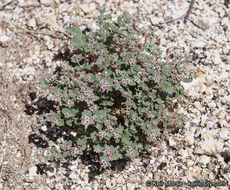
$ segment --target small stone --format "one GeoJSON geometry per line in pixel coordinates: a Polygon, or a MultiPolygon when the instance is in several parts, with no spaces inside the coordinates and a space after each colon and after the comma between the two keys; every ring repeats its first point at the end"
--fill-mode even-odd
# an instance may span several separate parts
{"type": "Polygon", "coordinates": [[[226,128],[230,128],[230,123],[229,123],[225,120],[222,119],[218,122],[220,122],[221,128],[228,127],[226,128]]]}
{"type": "Polygon", "coordinates": [[[124,178],[121,176],[120,175],[117,179],[117,183],[120,184],[124,181],[124,178]]]}
{"type": "Polygon", "coordinates": [[[55,176],[56,172],[56,169],[54,169],[53,172],[47,171],[47,173],[48,177],[52,177],[55,176]]]}
{"type": "Polygon", "coordinates": [[[203,40],[205,39],[199,38],[194,41],[194,45],[193,46],[197,48],[201,48],[207,46],[207,43],[203,40]]]}
{"type": "Polygon", "coordinates": [[[103,5],[105,2],[105,0],[95,0],[96,3],[100,5],[103,5]]]}
{"type": "Polygon", "coordinates": [[[91,4],[82,4],[80,7],[83,12],[87,14],[89,14],[96,10],[96,5],[93,3],[89,3],[91,4]]]}
{"type": "Polygon", "coordinates": [[[18,4],[19,6],[23,6],[24,4],[24,0],[18,0],[18,4]]]}
{"type": "Polygon", "coordinates": [[[49,39],[51,38],[46,38],[47,42],[46,40],[46,45],[49,50],[50,50],[54,47],[53,42],[49,39]]]}
{"type": "Polygon", "coordinates": [[[182,157],[184,160],[188,155],[188,154],[187,150],[181,149],[179,152],[179,153],[182,157]]]}
{"type": "Polygon", "coordinates": [[[33,18],[31,18],[28,22],[27,26],[28,24],[28,26],[33,28],[33,30],[36,26],[36,20],[33,18]]]}
{"type": "Polygon", "coordinates": [[[176,143],[172,138],[173,137],[169,137],[169,145],[173,147],[177,144],[176,143]]]}
{"type": "Polygon", "coordinates": [[[190,147],[192,145],[194,144],[194,134],[192,133],[188,133],[185,135],[185,139],[190,147]]]}
{"type": "Polygon", "coordinates": [[[191,122],[192,125],[198,125],[200,122],[200,117],[196,117],[198,118],[193,119],[191,122]]]}
{"type": "Polygon", "coordinates": [[[172,170],[168,169],[165,171],[169,174],[167,175],[172,175],[172,170]]]}
{"type": "Polygon", "coordinates": [[[217,132],[217,130],[215,129],[211,130],[207,130],[206,128],[206,130],[201,132],[202,138],[205,140],[212,139],[216,136],[217,132]]]}
{"type": "Polygon", "coordinates": [[[144,0],[144,3],[147,5],[152,5],[153,4],[152,0],[144,0]]]}
{"type": "Polygon", "coordinates": [[[216,108],[216,103],[213,101],[208,104],[208,105],[210,109],[212,109],[216,108]]]}
{"type": "Polygon", "coordinates": [[[54,2],[53,0],[40,0],[41,4],[42,4],[46,6],[51,6],[55,3],[54,2]]]}
{"type": "Polygon", "coordinates": [[[43,131],[47,131],[47,127],[45,125],[41,127],[42,132],[43,131]]]}
{"type": "Polygon", "coordinates": [[[209,157],[205,155],[201,156],[199,161],[200,163],[205,165],[209,163],[210,161],[210,157],[209,157]]]}
{"type": "Polygon", "coordinates": [[[94,190],[100,189],[98,188],[99,186],[99,184],[95,183],[94,184],[93,186],[94,190]]]}
{"type": "Polygon", "coordinates": [[[130,190],[135,190],[135,184],[131,183],[128,183],[127,185],[127,189],[130,190]]]}
{"type": "Polygon", "coordinates": [[[192,167],[194,165],[194,161],[189,159],[187,162],[188,166],[192,167]]]}
{"type": "Polygon", "coordinates": [[[106,186],[107,188],[111,188],[111,184],[110,180],[106,180],[106,186]]]}
{"type": "Polygon", "coordinates": [[[225,94],[225,90],[221,88],[218,92],[220,96],[224,96],[225,94]]]}
{"type": "Polygon", "coordinates": [[[227,25],[225,26],[229,27],[230,19],[228,17],[224,17],[221,21],[221,25],[227,25]]]}
{"type": "Polygon", "coordinates": [[[216,50],[215,53],[213,55],[211,61],[212,59],[213,64],[218,65],[221,63],[222,63],[222,61],[220,55],[216,50]]]}
{"type": "Polygon", "coordinates": [[[209,129],[213,128],[214,127],[214,123],[210,121],[206,123],[208,124],[205,126],[209,129]]]}
{"type": "Polygon", "coordinates": [[[76,164],[69,166],[69,169],[73,171],[78,168],[78,166],[76,162],[74,163],[76,164]]]}
{"type": "Polygon", "coordinates": [[[151,165],[155,165],[156,164],[156,160],[155,159],[151,159],[150,162],[151,165]]]}
{"type": "Polygon", "coordinates": [[[69,175],[70,179],[76,180],[76,182],[79,178],[78,175],[74,172],[73,172],[69,175]]]}
{"type": "Polygon", "coordinates": [[[148,175],[149,180],[150,179],[153,179],[153,174],[150,172],[148,175]]]}
{"type": "Polygon", "coordinates": [[[220,111],[222,112],[219,112],[218,118],[220,119],[224,119],[226,115],[226,112],[220,111]]]}
{"type": "Polygon", "coordinates": [[[8,42],[12,39],[6,35],[0,35],[0,43],[3,47],[7,47],[8,46],[8,42]]]}
{"type": "Polygon", "coordinates": [[[224,128],[223,128],[220,133],[219,135],[221,139],[225,140],[229,140],[230,133],[228,129],[224,128]]]}
{"type": "Polygon", "coordinates": [[[38,167],[34,166],[30,168],[29,171],[29,179],[31,180],[35,179],[33,178],[37,176],[37,175],[36,171],[37,173],[37,168],[38,167]]]}
{"type": "Polygon", "coordinates": [[[202,115],[201,118],[201,126],[203,126],[207,123],[207,119],[208,119],[207,115],[202,115]]]}
{"type": "Polygon", "coordinates": [[[34,79],[35,78],[34,74],[35,76],[35,68],[33,67],[27,67],[23,69],[19,69],[21,70],[21,73],[23,80],[27,80],[30,81],[34,79]]]}
{"type": "Polygon", "coordinates": [[[114,186],[116,186],[116,179],[113,178],[111,181],[111,185],[114,186]]]}
{"type": "Polygon", "coordinates": [[[195,148],[195,153],[200,154],[215,155],[223,149],[223,143],[220,142],[216,140],[212,139],[207,139],[209,140],[202,141],[198,143],[199,148],[195,148]]]}

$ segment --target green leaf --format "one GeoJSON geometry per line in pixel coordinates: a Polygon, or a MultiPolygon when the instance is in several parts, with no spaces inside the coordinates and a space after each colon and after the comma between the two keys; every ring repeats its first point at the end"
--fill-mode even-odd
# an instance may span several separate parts
{"type": "Polygon", "coordinates": [[[112,158],[114,160],[118,160],[120,157],[121,156],[117,153],[113,155],[112,158]]]}
{"type": "Polygon", "coordinates": [[[117,19],[117,24],[120,25],[121,25],[122,21],[122,17],[118,16],[117,19]]]}
{"type": "Polygon", "coordinates": [[[64,158],[68,156],[70,152],[68,151],[64,152],[63,151],[63,156],[64,158]]]}
{"type": "Polygon", "coordinates": [[[108,15],[105,15],[104,19],[107,20],[111,19],[111,15],[110,14],[106,14],[108,15]]]}
{"type": "Polygon", "coordinates": [[[86,110],[82,113],[85,115],[89,117],[92,117],[92,112],[87,110],[86,110]]]}
{"type": "Polygon", "coordinates": [[[81,67],[79,66],[75,66],[75,70],[80,71],[81,69],[81,67]]]}
{"type": "Polygon", "coordinates": [[[80,123],[79,118],[77,118],[74,120],[74,124],[77,126],[81,125],[81,121],[80,123]]]}
{"type": "Polygon", "coordinates": [[[92,80],[95,81],[96,81],[96,75],[91,75],[92,80]]]}
{"type": "Polygon", "coordinates": [[[64,120],[62,119],[57,122],[58,126],[64,126],[64,120]]]}
{"type": "Polygon", "coordinates": [[[94,139],[95,136],[97,136],[97,132],[95,130],[94,132],[90,134],[91,139],[94,139]]]}
{"type": "Polygon", "coordinates": [[[59,157],[59,161],[63,161],[64,158],[62,154],[60,154],[59,157]]]}
{"type": "Polygon", "coordinates": [[[100,160],[106,160],[107,161],[108,160],[108,156],[106,155],[104,155],[100,157],[100,160]]]}
{"type": "Polygon", "coordinates": [[[163,126],[166,128],[168,125],[168,123],[167,122],[163,122],[163,126]]]}
{"type": "Polygon", "coordinates": [[[63,108],[62,111],[63,114],[65,115],[65,114],[70,112],[70,109],[66,108],[63,108]]]}
{"type": "Polygon", "coordinates": [[[110,24],[110,27],[113,32],[116,32],[117,30],[116,26],[114,24],[110,24]]]}
{"type": "Polygon", "coordinates": [[[73,120],[68,120],[67,119],[66,124],[71,127],[72,125],[73,120]]]}
{"type": "Polygon", "coordinates": [[[84,143],[85,142],[81,140],[77,140],[77,145],[83,145],[84,143]]]}
{"type": "Polygon", "coordinates": [[[74,116],[79,112],[78,107],[77,109],[73,109],[71,110],[71,114],[74,116]]]}
{"type": "Polygon", "coordinates": [[[76,34],[77,33],[77,29],[74,27],[67,27],[66,31],[71,34],[76,34]]]}
{"type": "Polygon", "coordinates": [[[108,30],[109,28],[109,23],[105,23],[104,26],[105,30],[108,30]]]}
{"type": "Polygon", "coordinates": [[[84,145],[80,147],[80,150],[83,151],[86,149],[86,145],[84,145]]]}
{"type": "Polygon", "coordinates": [[[72,141],[70,139],[69,141],[65,141],[66,145],[68,146],[72,146],[72,141]]]}
{"type": "Polygon", "coordinates": [[[54,117],[55,119],[60,120],[60,116],[56,114],[54,117]]]}
{"type": "Polygon", "coordinates": [[[51,161],[53,161],[55,156],[55,154],[52,154],[49,159],[51,161]]]}
{"type": "Polygon", "coordinates": [[[56,147],[51,147],[51,149],[50,149],[52,153],[55,153],[56,151],[56,147]]]}
{"type": "Polygon", "coordinates": [[[108,101],[107,104],[108,106],[112,106],[114,103],[110,101],[108,101]]]}
{"type": "Polygon", "coordinates": [[[131,123],[130,129],[135,132],[137,132],[137,131],[134,125],[132,124],[131,123]]]}
{"type": "Polygon", "coordinates": [[[62,149],[64,151],[68,150],[67,149],[66,146],[63,146],[62,149]]]}
{"type": "Polygon", "coordinates": [[[104,43],[106,40],[106,34],[102,32],[101,35],[101,37],[104,43]]]}
{"type": "Polygon", "coordinates": [[[118,139],[117,137],[115,140],[116,143],[119,143],[120,141],[119,137],[118,139]]]}

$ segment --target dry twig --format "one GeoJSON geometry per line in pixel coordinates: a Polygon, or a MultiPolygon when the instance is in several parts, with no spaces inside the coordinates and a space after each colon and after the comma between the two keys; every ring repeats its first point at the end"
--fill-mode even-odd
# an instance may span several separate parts
{"type": "Polygon", "coordinates": [[[177,18],[176,19],[172,19],[168,21],[161,23],[157,24],[153,24],[153,26],[158,26],[164,24],[170,23],[175,21],[178,20],[183,19],[185,24],[186,22],[187,21],[190,14],[195,1],[196,0],[191,0],[189,7],[185,15],[177,18]]]}

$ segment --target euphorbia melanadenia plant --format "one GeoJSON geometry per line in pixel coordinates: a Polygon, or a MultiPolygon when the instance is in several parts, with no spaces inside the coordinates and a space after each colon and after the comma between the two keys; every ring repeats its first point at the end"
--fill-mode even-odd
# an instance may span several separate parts
{"type": "Polygon", "coordinates": [[[67,141],[58,152],[55,147],[51,148],[51,159],[55,158],[62,159],[69,155],[75,156],[82,153],[87,148],[99,154],[101,162],[104,167],[111,166],[110,161],[122,158],[132,159],[138,156],[141,150],[149,150],[160,138],[164,138],[172,129],[183,126],[183,115],[180,115],[172,110],[176,102],[182,103],[185,97],[184,89],[180,82],[190,82],[195,76],[194,70],[185,69],[188,62],[188,57],[182,56],[171,59],[164,60],[154,44],[154,37],[152,29],[139,29],[137,25],[139,21],[137,17],[134,18],[125,12],[122,17],[118,17],[116,22],[110,22],[111,15],[105,15],[105,7],[98,8],[100,13],[97,23],[99,27],[96,31],[87,35],[83,34],[79,28],[68,28],[69,33],[73,35],[72,45],[74,46],[76,52],[72,58],[72,64],[66,64],[60,73],[52,76],[44,75],[41,79],[44,89],[48,89],[50,93],[55,95],[59,104],[56,108],[56,112],[40,115],[41,122],[59,126],[69,126],[75,130],[77,139],[76,142],[67,141]]]}

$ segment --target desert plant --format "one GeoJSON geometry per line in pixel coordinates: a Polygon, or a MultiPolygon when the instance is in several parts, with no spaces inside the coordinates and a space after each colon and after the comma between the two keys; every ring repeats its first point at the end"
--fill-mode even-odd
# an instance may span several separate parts
{"type": "Polygon", "coordinates": [[[100,14],[97,22],[99,29],[89,34],[83,34],[80,29],[72,27],[68,28],[68,32],[73,35],[72,44],[75,52],[71,59],[71,64],[65,64],[61,72],[52,76],[44,75],[40,78],[44,90],[48,89],[50,93],[55,95],[59,104],[57,111],[40,115],[42,124],[48,123],[61,127],[65,125],[73,129],[76,133],[77,138],[76,142],[69,141],[64,143],[58,153],[55,147],[51,147],[51,158],[58,156],[59,160],[69,155],[76,156],[83,153],[87,148],[99,154],[100,160],[104,167],[111,166],[110,161],[122,158],[132,159],[138,156],[141,150],[148,150],[161,138],[165,138],[173,128],[183,126],[183,116],[174,112],[173,108],[176,102],[182,103],[185,98],[184,89],[180,82],[190,82],[195,76],[195,71],[186,69],[186,64],[191,60],[186,56],[182,56],[164,60],[161,56],[161,54],[154,44],[154,34],[151,26],[147,29],[142,28],[138,28],[139,19],[126,13],[118,17],[116,22],[111,22],[111,14],[105,14],[105,7],[98,7],[100,14]]]}

